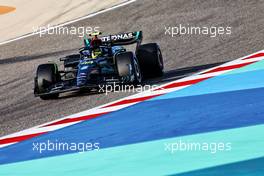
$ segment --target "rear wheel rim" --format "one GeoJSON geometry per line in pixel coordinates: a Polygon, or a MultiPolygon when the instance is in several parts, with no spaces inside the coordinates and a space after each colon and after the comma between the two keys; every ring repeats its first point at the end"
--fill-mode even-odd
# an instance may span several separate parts
{"type": "Polygon", "coordinates": [[[160,50],[159,48],[157,52],[158,58],[158,63],[160,68],[164,67],[163,66],[162,55],[160,50]]]}
{"type": "Polygon", "coordinates": [[[140,83],[142,79],[142,77],[139,66],[136,59],[135,58],[134,62],[135,76],[137,80],[138,83],[140,83]]]}

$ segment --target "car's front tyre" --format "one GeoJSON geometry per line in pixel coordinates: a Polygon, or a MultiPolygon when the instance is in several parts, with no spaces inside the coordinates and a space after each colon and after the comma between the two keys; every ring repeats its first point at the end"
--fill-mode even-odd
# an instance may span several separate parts
{"type": "Polygon", "coordinates": [[[44,93],[48,93],[50,87],[56,83],[60,80],[60,76],[58,72],[57,65],[53,63],[48,63],[46,64],[42,64],[38,66],[35,81],[35,93],[38,94],[44,94],[46,95],[40,95],[40,98],[44,100],[53,99],[54,99],[58,98],[59,94],[60,93],[47,94],[44,93]]]}
{"type": "Polygon", "coordinates": [[[137,59],[133,53],[134,52],[121,52],[123,53],[118,53],[115,58],[117,70],[120,77],[123,78],[127,78],[126,83],[130,83],[137,84],[141,83],[142,79],[142,76],[139,64],[137,59]]]}

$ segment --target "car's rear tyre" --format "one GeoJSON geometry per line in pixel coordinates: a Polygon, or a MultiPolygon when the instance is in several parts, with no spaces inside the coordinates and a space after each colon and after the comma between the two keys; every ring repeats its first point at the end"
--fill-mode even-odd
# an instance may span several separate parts
{"type": "MultiPolygon", "coordinates": [[[[37,71],[36,76],[35,87],[36,93],[40,94],[47,93],[49,92],[47,92],[49,88],[60,80],[60,74],[59,76],[57,65],[53,63],[47,63],[49,64],[45,64],[39,65],[37,71]]],[[[40,98],[44,100],[50,99],[54,99],[58,98],[59,94],[60,93],[55,93],[53,94],[41,95],[40,98]]]]}
{"type": "Polygon", "coordinates": [[[137,50],[137,52],[136,52],[140,67],[144,78],[150,78],[162,76],[163,74],[164,65],[163,64],[163,59],[161,51],[159,47],[156,43],[150,43],[148,44],[140,45],[137,50]]]}
{"type": "Polygon", "coordinates": [[[123,53],[118,53],[115,58],[116,62],[117,69],[119,76],[124,78],[126,77],[130,79],[130,83],[137,84],[141,83],[142,79],[142,76],[141,71],[139,66],[138,61],[133,52],[121,52],[123,53]],[[133,75],[133,79],[131,78],[133,75]]]}

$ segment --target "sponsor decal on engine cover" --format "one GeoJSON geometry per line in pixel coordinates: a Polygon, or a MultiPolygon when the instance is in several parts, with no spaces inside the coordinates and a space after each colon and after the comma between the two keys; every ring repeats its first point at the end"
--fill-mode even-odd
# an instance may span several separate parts
{"type": "Polygon", "coordinates": [[[133,33],[132,32],[128,33],[125,33],[114,35],[105,36],[100,39],[104,42],[110,41],[110,36],[112,41],[122,40],[133,39],[134,37],[133,38],[133,33]]]}

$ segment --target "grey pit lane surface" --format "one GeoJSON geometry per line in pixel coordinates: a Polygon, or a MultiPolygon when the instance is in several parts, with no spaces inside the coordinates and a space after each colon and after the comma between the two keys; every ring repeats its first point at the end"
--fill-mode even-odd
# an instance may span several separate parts
{"type": "MultiPolygon", "coordinates": [[[[155,84],[166,82],[205,68],[209,67],[222,62],[232,60],[263,49],[264,27],[264,2],[255,0],[212,0],[208,1],[198,0],[145,0],[143,1],[138,1],[127,6],[72,24],[75,26],[100,26],[100,29],[107,34],[127,31],[142,30],[144,39],[142,43],[152,42],[156,42],[160,44],[164,57],[166,73],[164,77],[150,81],[150,83],[155,84]],[[177,26],[180,24],[194,26],[232,26],[232,34],[213,38],[205,35],[187,35],[177,36],[173,38],[164,34],[165,31],[164,26],[177,26]]],[[[44,37],[34,36],[0,46],[0,136],[12,133],[75,113],[124,97],[132,93],[111,93],[107,95],[101,94],[85,95],[69,94],[57,100],[43,101],[33,96],[33,79],[37,66],[50,60],[56,61],[58,58],[76,51],[82,46],[82,39],[76,36],[64,35],[45,35],[44,37]]]]}

